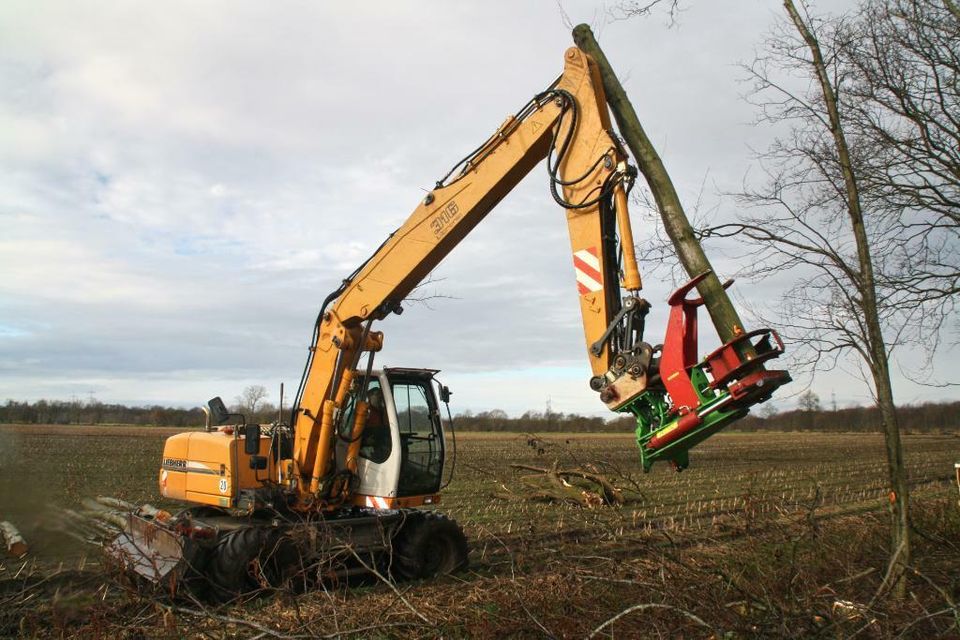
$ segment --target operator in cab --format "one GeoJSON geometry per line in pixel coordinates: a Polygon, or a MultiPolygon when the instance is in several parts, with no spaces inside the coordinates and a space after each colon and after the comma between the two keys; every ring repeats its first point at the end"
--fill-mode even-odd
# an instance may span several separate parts
{"type": "Polygon", "coordinates": [[[372,386],[367,393],[367,400],[369,407],[368,413],[361,443],[360,456],[376,463],[383,463],[391,454],[391,437],[388,417],[386,413],[385,404],[382,389],[378,386],[372,386]]]}

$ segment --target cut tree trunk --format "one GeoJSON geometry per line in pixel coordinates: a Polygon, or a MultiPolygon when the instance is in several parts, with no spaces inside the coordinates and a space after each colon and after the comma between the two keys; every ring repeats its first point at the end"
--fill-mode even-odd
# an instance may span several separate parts
{"type": "Polygon", "coordinates": [[[13,524],[7,521],[2,521],[0,524],[0,531],[6,546],[7,555],[15,557],[22,557],[28,552],[28,545],[13,524]]]}
{"type": "MultiPolygon", "coordinates": [[[[713,269],[698,240],[681,204],[673,183],[652,143],[646,134],[624,89],[588,25],[582,24],[573,29],[573,39],[578,47],[593,58],[599,69],[606,97],[621,134],[636,159],[654,197],[666,231],[676,251],[679,260],[690,278],[713,269]]],[[[696,286],[722,342],[726,344],[745,331],[739,316],[716,274],[712,274],[696,286]]],[[[744,343],[739,348],[741,357],[754,356],[752,345],[744,343]]]]}

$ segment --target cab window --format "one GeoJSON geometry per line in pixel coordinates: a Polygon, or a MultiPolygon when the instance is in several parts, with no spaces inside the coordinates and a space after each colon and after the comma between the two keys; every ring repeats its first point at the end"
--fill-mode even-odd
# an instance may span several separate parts
{"type": "Polygon", "coordinates": [[[401,467],[397,495],[405,496],[435,493],[440,487],[443,456],[443,440],[429,388],[429,380],[392,380],[391,385],[397,417],[401,451],[401,467]]]}

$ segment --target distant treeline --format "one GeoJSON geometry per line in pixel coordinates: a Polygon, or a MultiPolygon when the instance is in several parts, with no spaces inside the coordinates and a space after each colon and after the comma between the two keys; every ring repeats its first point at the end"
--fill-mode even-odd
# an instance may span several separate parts
{"type": "Polygon", "coordinates": [[[468,411],[455,416],[454,423],[457,430],[466,431],[515,432],[532,433],[565,432],[586,432],[632,431],[635,427],[635,420],[631,417],[616,417],[611,420],[603,417],[589,417],[571,413],[550,413],[534,411],[525,412],[522,416],[512,418],[503,410],[492,410],[475,413],[468,411]]]}
{"type": "MultiPolygon", "coordinates": [[[[835,410],[794,410],[765,417],[749,415],[735,424],[735,429],[745,431],[775,430],[780,431],[863,432],[881,432],[881,419],[878,407],[852,407],[835,410]]],[[[960,433],[960,401],[929,403],[897,406],[897,413],[901,430],[906,433],[960,433]]]]}
{"type": "Polygon", "coordinates": [[[0,423],[49,424],[123,424],[173,426],[184,427],[204,424],[204,413],[199,407],[187,409],[158,406],[140,407],[130,407],[118,404],[109,404],[93,401],[69,400],[71,401],[43,400],[32,402],[23,402],[8,400],[5,405],[0,405],[0,423]]]}
{"type": "MultiPolygon", "coordinates": [[[[0,409],[0,423],[51,424],[132,424],[182,427],[202,425],[205,417],[200,408],[176,408],[157,406],[137,407],[80,400],[23,402],[8,400],[0,409]]],[[[571,414],[528,411],[521,416],[511,418],[505,411],[493,410],[476,413],[468,411],[455,417],[455,427],[461,431],[523,432],[533,433],[633,431],[635,422],[630,416],[609,419],[571,414]]],[[[793,410],[777,414],[762,407],[766,416],[750,415],[736,423],[732,428],[742,431],[880,432],[880,412],[874,407],[857,407],[834,410],[793,410]]],[[[898,408],[902,429],[908,433],[960,433],[960,401],[944,403],[926,403],[918,405],[904,405],[898,408]]],[[[248,421],[266,423],[276,419],[276,408],[266,403],[255,414],[247,416],[248,421]]]]}
{"type": "MultiPolygon", "coordinates": [[[[632,431],[635,427],[634,418],[625,416],[606,421],[603,417],[587,417],[571,414],[536,412],[530,411],[517,418],[510,418],[504,411],[494,410],[474,414],[469,412],[455,417],[456,429],[467,431],[493,431],[538,433],[561,432],[632,431]]],[[[761,407],[764,416],[751,414],[734,424],[731,428],[742,431],[811,431],[834,432],[881,432],[880,411],[875,407],[858,407],[834,410],[794,410],[773,414],[769,408],[761,407]]],[[[902,430],[907,433],[949,433],[960,432],[960,402],[926,403],[919,405],[903,405],[897,409],[902,430]]]]}

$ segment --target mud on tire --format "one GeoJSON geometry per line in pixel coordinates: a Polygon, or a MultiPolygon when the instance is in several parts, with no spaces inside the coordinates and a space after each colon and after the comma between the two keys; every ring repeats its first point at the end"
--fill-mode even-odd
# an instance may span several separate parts
{"type": "Polygon", "coordinates": [[[422,579],[452,573],[466,568],[468,561],[468,545],[461,527],[453,520],[442,514],[433,512],[408,512],[404,523],[392,541],[391,565],[390,570],[392,576],[402,579],[422,579]]]}

